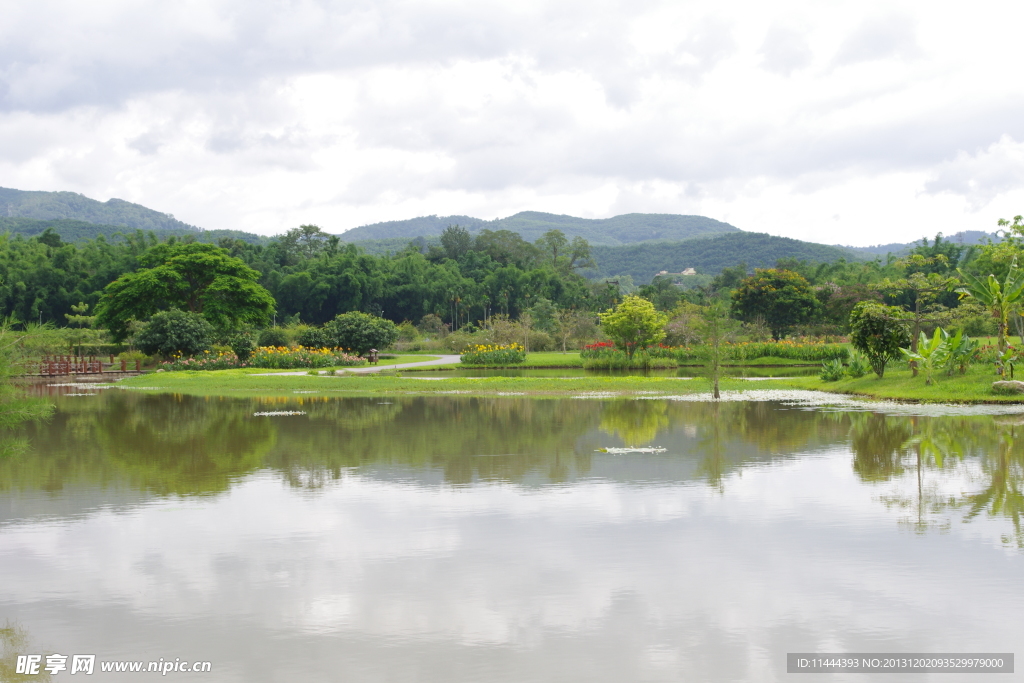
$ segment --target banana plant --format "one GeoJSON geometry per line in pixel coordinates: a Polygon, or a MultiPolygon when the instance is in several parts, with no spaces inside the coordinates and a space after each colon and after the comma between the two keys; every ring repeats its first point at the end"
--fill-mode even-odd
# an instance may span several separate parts
{"type": "Polygon", "coordinates": [[[1010,379],[1014,379],[1014,364],[1019,360],[1018,355],[1018,350],[1013,348],[1012,346],[1007,346],[1006,350],[998,358],[999,362],[1000,374],[1006,375],[1005,374],[1004,368],[1008,367],[1010,371],[1010,379]]]}
{"type": "Polygon", "coordinates": [[[998,321],[998,351],[1003,354],[1008,346],[1006,341],[1010,315],[1013,310],[1024,298],[1024,269],[1018,268],[1016,256],[1014,257],[1007,275],[1001,284],[992,273],[985,279],[957,270],[965,282],[965,286],[955,289],[963,298],[969,296],[974,298],[989,309],[992,314],[998,321]]]}
{"type": "Polygon", "coordinates": [[[916,361],[925,372],[925,384],[930,386],[933,382],[932,375],[935,366],[944,360],[947,347],[943,338],[944,331],[940,328],[936,328],[932,338],[928,339],[924,332],[921,332],[916,351],[911,348],[902,348],[901,352],[910,361],[916,361]]]}
{"type": "Polygon", "coordinates": [[[962,328],[954,335],[950,335],[943,329],[942,334],[946,346],[944,358],[944,364],[948,375],[953,375],[957,370],[961,374],[965,374],[968,367],[972,361],[980,345],[978,341],[963,334],[962,328]]]}

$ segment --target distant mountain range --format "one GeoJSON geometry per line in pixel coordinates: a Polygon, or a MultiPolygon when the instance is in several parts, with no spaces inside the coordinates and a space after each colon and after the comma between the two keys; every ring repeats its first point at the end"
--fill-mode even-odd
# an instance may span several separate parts
{"type": "MultiPolygon", "coordinates": [[[[943,241],[967,245],[974,245],[983,243],[988,239],[995,241],[1000,240],[999,234],[973,230],[959,232],[949,236],[943,236],[943,241]]],[[[921,242],[919,241],[908,243],[893,243],[864,247],[840,247],[864,254],[883,255],[890,253],[898,254],[908,252],[921,242]]],[[[933,240],[935,236],[929,236],[929,241],[933,240]]]]}
{"type": "Polygon", "coordinates": [[[582,236],[592,245],[612,246],[650,241],[679,241],[696,237],[743,232],[730,224],[701,216],[666,214],[626,214],[604,219],[587,219],[555,214],[527,211],[505,218],[488,221],[467,216],[430,216],[401,221],[385,222],[354,228],[341,234],[343,240],[353,242],[399,238],[410,239],[421,237],[439,236],[448,225],[459,225],[474,234],[486,229],[494,231],[507,230],[520,234],[525,240],[533,242],[549,230],[559,229],[569,237],[582,236]]]}
{"type": "MultiPolygon", "coordinates": [[[[509,217],[489,221],[468,216],[427,216],[401,221],[384,222],[354,228],[338,235],[342,240],[353,243],[374,254],[400,251],[414,238],[422,238],[433,244],[448,225],[459,225],[475,235],[483,230],[511,230],[532,243],[548,230],[559,229],[570,238],[581,236],[591,244],[598,267],[585,272],[590,278],[630,274],[637,283],[647,282],[659,271],[680,272],[689,266],[709,275],[743,262],[750,267],[767,267],[784,257],[825,263],[843,258],[849,260],[868,260],[891,253],[902,254],[913,248],[917,242],[858,247],[827,245],[745,231],[708,217],[670,214],[627,214],[605,219],[588,219],[538,212],[521,212],[509,217]]],[[[100,202],[72,192],[24,191],[0,188],[0,231],[32,237],[52,228],[68,243],[98,238],[116,239],[116,234],[140,230],[153,232],[160,237],[191,235],[204,242],[215,242],[222,238],[238,239],[255,244],[266,244],[275,238],[234,230],[204,230],[143,206],[117,199],[100,202]]],[[[966,231],[944,238],[954,243],[975,244],[996,235],[979,231],[966,231]]]]}
{"type": "Polygon", "coordinates": [[[772,267],[781,258],[793,258],[815,262],[832,262],[842,259],[849,261],[866,260],[865,256],[847,248],[824,245],[760,233],[740,232],[738,233],[696,238],[674,243],[646,242],[616,247],[596,246],[592,248],[592,254],[599,267],[583,274],[593,278],[629,274],[637,284],[648,282],[661,271],[677,274],[687,268],[695,268],[698,273],[716,274],[724,268],[746,263],[749,268],[772,267]]]}

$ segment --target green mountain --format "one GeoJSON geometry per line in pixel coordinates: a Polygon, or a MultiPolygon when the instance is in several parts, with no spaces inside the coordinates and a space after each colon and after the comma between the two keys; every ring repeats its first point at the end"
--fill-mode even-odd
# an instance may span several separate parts
{"type": "MultiPolygon", "coordinates": [[[[920,240],[908,243],[892,243],[863,247],[839,247],[870,256],[879,255],[883,256],[890,253],[899,255],[908,253],[916,246],[920,245],[920,240]]],[[[949,236],[943,236],[943,241],[971,246],[984,243],[989,239],[998,242],[1001,238],[998,233],[991,233],[975,230],[968,230],[959,232],[949,236]]],[[[931,241],[935,238],[927,238],[931,241]]]]}
{"type": "MultiPolygon", "coordinates": [[[[118,234],[133,233],[137,228],[119,225],[98,224],[82,220],[64,219],[43,220],[39,219],[0,216],[0,233],[20,234],[30,238],[51,229],[59,235],[63,241],[71,243],[87,241],[102,236],[109,241],[119,239],[118,234]]],[[[265,244],[271,240],[267,237],[235,230],[217,230],[205,231],[189,226],[178,228],[160,228],[146,229],[145,232],[152,232],[162,239],[173,235],[179,237],[192,236],[199,241],[215,243],[222,238],[238,239],[254,244],[265,244]]]]}
{"type": "Polygon", "coordinates": [[[184,230],[199,231],[196,227],[175,219],[172,215],[159,212],[140,205],[117,199],[102,202],[71,192],[24,191],[0,187],[0,216],[46,220],[69,219],[107,225],[123,226],[145,230],[184,230]]]}
{"type": "Polygon", "coordinates": [[[647,283],[662,270],[676,274],[687,268],[693,268],[700,274],[718,274],[723,268],[745,263],[750,267],[773,267],[779,258],[793,258],[815,262],[832,262],[841,259],[863,261],[866,257],[846,248],[825,245],[759,233],[740,232],[712,237],[691,239],[680,242],[650,242],[621,246],[596,246],[591,250],[598,267],[582,273],[592,278],[630,274],[636,283],[647,283]]]}
{"type": "Polygon", "coordinates": [[[549,230],[559,229],[570,238],[581,236],[593,245],[620,245],[654,240],[676,241],[719,234],[741,232],[738,228],[723,222],[701,216],[692,216],[669,214],[627,214],[605,219],[588,219],[538,212],[521,212],[509,217],[488,221],[466,216],[430,216],[401,221],[384,222],[350,229],[341,235],[342,239],[355,242],[401,238],[429,237],[439,235],[448,225],[457,224],[474,234],[484,230],[508,230],[519,233],[525,240],[533,242],[549,230]]]}

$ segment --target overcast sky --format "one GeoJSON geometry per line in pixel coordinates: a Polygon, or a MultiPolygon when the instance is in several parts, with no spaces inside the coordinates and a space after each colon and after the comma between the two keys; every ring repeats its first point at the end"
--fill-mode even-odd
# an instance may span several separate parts
{"type": "Polygon", "coordinates": [[[1024,213],[1024,98],[1019,35],[1024,5],[1012,2],[721,2],[566,0],[543,2],[240,0],[36,0],[5,5],[0,25],[0,185],[27,190],[72,190],[100,200],[115,197],[137,202],[208,229],[229,228],[271,234],[308,222],[335,233],[358,225],[430,214],[464,214],[490,219],[529,209],[596,218],[631,212],[702,214],[751,230],[829,243],[861,245],[915,239],[938,231],[993,230],[998,218],[1024,213]]]}

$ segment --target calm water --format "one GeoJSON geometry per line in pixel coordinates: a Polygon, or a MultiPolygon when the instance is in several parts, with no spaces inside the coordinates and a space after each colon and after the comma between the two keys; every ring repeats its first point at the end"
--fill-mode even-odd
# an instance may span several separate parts
{"type": "MultiPolygon", "coordinates": [[[[759,402],[709,404],[687,401],[433,397],[366,399],[302,396],[280,401],[174,397],[110,390],[91,395],[59,397],[56,417],[5,442],[0,464],[0,617],[6,653],[95,653],[99,660],[209,660],[212,674],[168,674],[165,680],[462,682],[491,681],[784,681],[786,652],[1024,652],[1024,536],[1019,522],[1024,503],[1024,416],[926,416],[759,402]],[[600,452],[625,446],[665,448],[661,453],[600,452]],[[306,415],[253,416],[258,412],[291,410],[306,415]]],[[[977,680],[952,674],[794,676],[799,680],[977,680]]],[[[121,681],[155,678],[98,672],[86,680],[121,681]]],[[[1020,680],[1018,673],[984,680],[1020,680]]]]}

